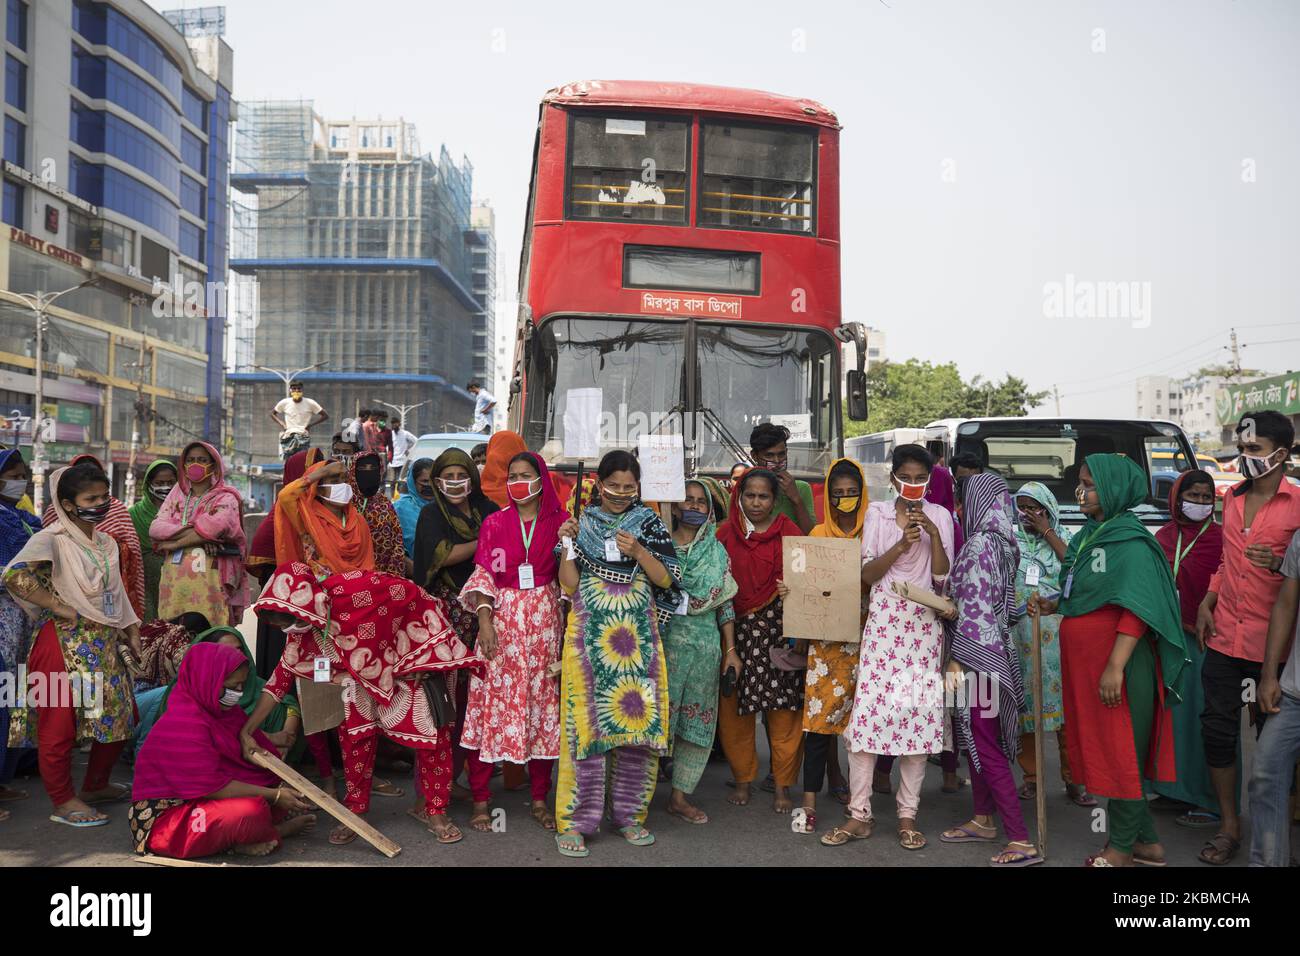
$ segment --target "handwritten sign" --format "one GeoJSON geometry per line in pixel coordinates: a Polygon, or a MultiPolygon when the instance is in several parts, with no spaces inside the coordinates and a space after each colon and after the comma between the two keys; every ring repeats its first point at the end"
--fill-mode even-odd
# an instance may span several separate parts
{"type": "Polygon", "coordinates": [[[643,500],[657,502],[672,502],[685,500],[684,461],[684,445],[682,435],[643,435],[638,437],[638,458],[641,469],[641,495],[643,500]]]}
{"type": "Polygon", "coordinates": [[[790,432],[789,442],[812,442],[811,425],[811,414],[803,414],[775,415],[770,416],[771,424],[786,427],[790,432]]]}
{"type": "Polygon", "coordinates": [[[563,417],[564,433],[564,457],[580,460],[600,457],[599,436],[603,394],[600,388],[567,389],[565,409],[563,417]]]}
{"type": "Polygon", "coordinates": [[[844,539],[792,536],[783,539],[783,581],[791,590],[783,605],[783,637],[855,643],[861,640],[859,608],[861,591],[861,543],[856,539],[844,539]]]}

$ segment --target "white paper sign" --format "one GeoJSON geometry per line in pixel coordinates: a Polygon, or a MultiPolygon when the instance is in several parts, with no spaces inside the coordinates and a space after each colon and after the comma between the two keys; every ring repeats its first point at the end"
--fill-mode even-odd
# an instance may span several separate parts
{"type": "Polygon", "coordinates": [[[638,438],[638,456],[641,469],[641,496],[644,501],[669,502],[683,501],[685,497],[684,460],[683,438],[679,435],[643,435],[638,438]]]}
{"type": "Polygon", "coordinates": [[[564,435],[564,454],[566,458],[582,460],[596,459],[600,456],[599,433],[603,394],[600,388],[567,389],[565,410],[563,415],[564,435]]]}
{"type": "Polygon", "coordinates": [[[789,442],[809,442],[813,440],[811,432],[811,414],[800,414],[778,415],[774,414],[770,416],[771,423],[789,429],[790,433],[789,442]]]}

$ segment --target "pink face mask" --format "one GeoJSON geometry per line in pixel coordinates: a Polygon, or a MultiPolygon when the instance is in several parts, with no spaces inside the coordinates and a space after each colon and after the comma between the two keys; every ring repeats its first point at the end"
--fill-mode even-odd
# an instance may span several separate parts
{"type": "Polygon", "coordinates": [[[197,463],[186,466],[186,476],[192,482],[200,482],[206,479],[209,475],[211,470],[210,466],[206,466],[197,463]]]}

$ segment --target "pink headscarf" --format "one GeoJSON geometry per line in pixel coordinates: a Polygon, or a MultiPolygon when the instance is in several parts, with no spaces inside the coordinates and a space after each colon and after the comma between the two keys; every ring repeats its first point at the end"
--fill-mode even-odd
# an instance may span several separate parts
{"type": "Polygon", "coordinates": [[[177,466],[178,480],[161,507],[149,530],[150,538],[157,540],[169,539],[187,527],[192,527],[203,539],[239,547],[239,556],[216,557],[216,562],[221,575],[221,581],[233,607],[248,604],[244,581],[244,556],[247,550],[242,523],[242,500],[238,491],[224,481],[224,467],[221,457],[215,448],[206,442],[197,441],[185,446],[177,466]],[[214,462],[211,488],[196,501],[191,498],[192,483],[186,475],[183,464],[186,453],[196,446],[202,447],[214,462]]]}
{"type": "Polygon", "coordinates": [[[548,468],[537,454],[528,454],[541,479],[541,496],[534,534],[526,557],[520,518],[516,504],[512,499],[507,507],[486,517],[481,524],[475,558],[476,564],[491,574],[497,587],[518,587],[517,567],[522,563],[532,563],[535,586],[540,587],[553,582],[559,573],[554,549],[558,542],[558,531],[568,516],[554,488],[548,468]]]}
{"type": "MultiPolygon", "coordinates": [[[[258,786],[277,786],[277,776],[244,760],[239,735],[247,716],[238,705],[225,709],[219,704],[227,677],[248,662],[239,649],[216,643],[199,643],[186,653],[165,711],[145,741],[136,760],[132,795],[135,800],[176,799],[189,800],[208,796],[235,780],[258,786]]],[[[273,754],[276,750],[270,740],[260,731],[253,732],[254,741],[273,754]]]]}
{"type": "Polygon", "coordinates": [[[928,486],[924,496],[925,500],[943,507],[952,517],[954,525],[954,553],[960,552],[964,539],[964,533],[956,514],[955,480],[950,470],[940,465],[936,465],[932,468],[928,486]]]}

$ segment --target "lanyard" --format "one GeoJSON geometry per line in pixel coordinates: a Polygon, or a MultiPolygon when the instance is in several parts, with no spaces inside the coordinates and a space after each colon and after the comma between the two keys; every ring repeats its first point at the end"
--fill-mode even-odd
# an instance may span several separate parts
{"type": "Polygon", "coordinates": [[[108,559],[104,557],[101,564],[100,558],[97,553],[79,542],[77,542],[78,546],[90,557],[96,568],[102,572],[102,578],[101,589],[107,589],[109,584],[110,574],[108,559]]]}
{"type": "Polygon", "coordinates": [[[523,517],[518,515],[520,524],[522,537],[525,550],[525,563],[529,563],[531,545],[537,526],[539,516],[535,516],[529,529],[525,529],[523,517]]]}
{"type": "Polygon", "coordinates": [[[189,524],[190,516],[190,507],[192,494],[187,492],[185,502],[183,506],[182,528],[189,524]]]}
{"type": "Polygon", "coordinates": [[[1099,524],[1097,528],[1084,538],[1075,556],[1083,555],[1091,541],[1103,530],[1105,525],[1110,519],[1099,524]]]}
{"type": "Polygon", "coordinates": [[[1175,559],[1173,565],[1173,574],[1176,581],[1181,561],[1192,549],[1201,536],[1213,521],[1212,517],[1207,519],[1195,536],[1185,549],[1181,548],[1182,536],[1182,532],[1180,529],[1175,549],[1175,559]]]}

